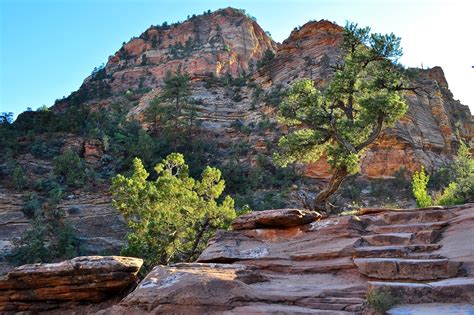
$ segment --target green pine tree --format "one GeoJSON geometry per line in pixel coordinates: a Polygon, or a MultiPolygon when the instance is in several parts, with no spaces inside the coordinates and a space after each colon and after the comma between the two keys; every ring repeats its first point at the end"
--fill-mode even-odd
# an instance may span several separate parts
{"type": "Polygon", "coordinates": [[[356,24],[349,24],[345,27],[343,44],[344,60],[335,66],[333,76],[326,90],[318,91],[311,80],[305,80],[295,83],[290,89],[286,99],[279,105],[279,120],[289,127],[289,133],[278,140],[280,151],[276,156],[276,161],[283,166],[296,162],[310,162],[318,160],[322,156],[327,156],[333,171],[328,187],[320,192],[308,207],[315,210],[327,212],[327,199],[334,194],[347,176],[358,172],[361,153],[377,139],[383,129],[394,124],[407,111],[407,106],[401,94],[402,90],[413,89],[407,86],[403,68],[396,63],[402,52],[399,38],[393,35],[370,34],[370,28],[358,28],[356,24]]]}

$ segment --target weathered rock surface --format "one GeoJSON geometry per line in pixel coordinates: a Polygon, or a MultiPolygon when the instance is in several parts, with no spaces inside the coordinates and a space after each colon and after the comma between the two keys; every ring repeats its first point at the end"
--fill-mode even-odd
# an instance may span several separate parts
{"type": "MultiPolygon", "coordinates": [[[[202,313],[215,314],[361,314],[369,311],[364,301],[368,290],[388,289],[404,303],[474,303],[474,277],[468,269],[474,257],[474,250],[468,250],[464,244],[469,243],[470,232],[467,227],[473,230],[474,204],[450,208],[383,210],[364,210],[360,216],[343,216],[311,221],[300,214],[300,225],[293,221],[290,226],[282,226],[280,220],[275,220],[276,227],[269,225],[272,219],[295,215],[292,209],[268,211],[236,220],[238,230],[220,231],[214,238],[195,264],[181,264],[169,267],[157,266],[140,284],[136,290],[115,306],[104,311],[104,314],[126,313],[145,314],[176,312],[186,314],[202,313]],[[377,227],[404,226],[411,226],[408,232],[379,233],[377,227]],[[240,223],[256,222],[257,219],[268,223],[264,226],[246,225],[240,223]],[[437,238],[418,237],[438,230],[437,238]],[[464,236],[464,240],[457,246],[453,240],[460,240],[464,236]]],[[[438,309],[444,309],[449,305],[441,305],[438,309]]]]}
{"type": "MultiPolygon", "coordinates": [[[[300,28],[295,28],[287,39],[281,44],[275,43],[254,20],[239,10],[227,8],[215,12],[197,16],[171,26],[151,27],[137,38],[133,38],[111,57],[102,72],[87,78],[77,93],[57,103],[54,108],[59,111],[77,102],[77,96],[85,96],[82,101],[92,107],[102,107],[115,101],[127,91],[132,92],[138,104],[130,110],[130,115],[142,120],[144,111],[155,96],[159,94],[167,71],[174,71],[179,68],[191,76],[192,97],[199,100],[196,119],[201,122],[201,129],[212,137],[218,135],[217,140],[222,147],[229,147],[234,143],[245,141],[254,148],[246,155],[246,163],[253,163],[257,154],[270,154],[267,141],[275,143],[279,130],[267,130],[264,134],[257,128],[249,128],[249,132],[240,132],[230,125],[237,120],[245,126],[256,125],[265,118],[274,121],[279,98],[274,96],[299,79],[312,78],[318,86],[323,87],[329,82],[332,74],[331,66],[340,61],[343,36],[343,28],[326,20],[308,22],[300,28]],[[245,73],[253,75],[250,83],[232,87],[218,79],[228,74],[235,78],[240,77],[245,73]],[[256,70],[256,62],[262,58],[267,50],[277,53],[275,58],[262,68],[256,70]],[[100,92],[105,88],[110,92],[105,94],[100,92]]],[[[432,170],[450,161],[458,146],[456,129],[468,143],[474,140],[474,124],[469,108],[456,101],[451,93],[442,69],[435,67],[431,69],[419,69],[413,84],[421,88],[417,93],[407,92],[405,96],[409,106],[408,112],[394,128],[386,131],[366,153],[362,161],[361,172],[370,178],[381,178],[393,176],[402,167],[412,172],[423,165],[432,170]]],[[[328,163],[323,159],[305,167],[304,175],[314,178],[328,178],[331,174],[328,163]]],[[[86,150],[94,160],[96,148],[88,144],[86,150]]]]}
{"type": "Polygon", "coordinates": [[[428,304],[417,304],[413,305],[407,304],[398,306],[388,311],[388,315],[416,315],[439,314],[449,315],[462,314],[474,314],[474,305],[466,304],[462,304],[448,303],[444,304],[436,303],[430,303],[428,304]]]}
{"type": "Polygon", "coordinates": [[[97,303],[123,293],[137,282],[137,274],[143,262],[142,259],[116,256],[85,256],[58,263],[25,265],[16,268],[0,279],[0,313],[9,312],[27,311],[38,312],[72,305],[76,303],[97,303]]]}
{"type": "Polygon", "coordinates": [[[32,226],[21,210],[23,201],[22,200],[22,195],[18,193],[12,193],[9,191],[0,187],[0,263],[0,276],[12,268],[6,258],[12,252],[15,247],[15,240],[19,239],[24,231],[32,226]]]}
{"type": "Polygon", "coordinates": [[[284,209],[280,210],[275,210],[252,212],[249,214],[240,216],[232,222],[232,230],[245,230],[269,227],[276,228],[284,228],[310,223],[321,217],[317,212],[294,209],[284,209]]]}

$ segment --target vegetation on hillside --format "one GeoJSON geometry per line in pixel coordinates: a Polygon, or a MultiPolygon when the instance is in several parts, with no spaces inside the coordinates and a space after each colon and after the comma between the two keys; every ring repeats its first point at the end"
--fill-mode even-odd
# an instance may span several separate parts
{"type": "Polygon", "coordinates": [[[439,187],[439,191],[435,194],[434,200],[428,192],[428,185],[430,177],[425,171],[423,166],[419,172],[415,172],[412,179],[413,194],[416,200],[418,207],[426,207],[434,205],[455,205],[470,202],[474,202],[474,160],[471,155],[469,146],[461,141],[456,158],[452,164],[437,171],[438,174],[444,174],[445,178],[443,181],[448,183],[445,187],[439,187]]]}

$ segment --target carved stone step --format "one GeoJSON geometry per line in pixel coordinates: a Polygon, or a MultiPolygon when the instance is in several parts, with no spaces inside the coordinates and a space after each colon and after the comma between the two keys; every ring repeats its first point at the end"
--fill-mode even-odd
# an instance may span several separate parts
{"type": "Polygon", "coordinates": [[[447,222],[430,222],[426,223],[403,224],[399,225],[379,225],[371,226],[368,230],[374,233],[416,233],[422,231],[440,230],[448,224],[447,222]]]}
{"type": "Polygon", "coordinates": [[[308,307],[316,309],[326,310],[345,311],[361,311],[365,300],[364,298],[348,297],[307,297],[309,298],[299,299],[296,305],[308,307]]]}
{"type": "Polygon", "coordinates": [[[361,314],[361,312],[349,310],[347,311],[343,311],[320,309],[316,309],[307,307],[303,307],[291,305],[279,304],[274,304],[257,303],[251,304],[234,308],[228,313],[238,315],[246,315],[250,314],[254,315],[281,314],[292,314],[305,315],[309,314],[322,315],[348,315],[361,314]]]}
{"type": "Polygon", "coordinates": [[[429,303],[427,304],[408,304],[398,305],[387,312],[388,315],[396,315],[419,314],[474,314],[474,305],[470,304],[462,303],[429,303]]]}
{"type": "Polygon", "coordinates": [[[450,219],[455,216],[451,211],[442,209],[434,209],[432,210],[426,210],[418,211],[414,210],[406,211],[388,211],[380,215],[381,219],[388,224],[408,224],[413,223],[434,222],[445,221],[450,219]]]}
{"type": "Polygon", "coordinates": [[[456,276],[458,272],[461,263],[449,261],[448,259],[412,259],[390,258],[357,258],[353,260],[362,274],[372,278],[392,280],[431,280],[444,279],[456,276]]]}
{"type": "Polygon", "coordinates": [[[387,233],[385,234],[379,234],[367,235],[362,237],[362,241],[366,244],[373,246],[399,245],[405,245],[410,244],[411,240],[414,235],[413,233],[387,233]]]}
{"type": "MultiPolygon", "coordinates": [[[[438,244],[417,244],[413,245],[404,245],[382,246],[367,246],[359,247],[355,249],[355,257],[377,257],[381,258],[396,257],[414,257],[417,253],[421,253],[430,252],[438,249],[442,246],[438,244]]],[[[440,258],[435,255],[431,256],[425,255],[426,258],[430,257],[435,258],[435,257],[440,258]]]]}

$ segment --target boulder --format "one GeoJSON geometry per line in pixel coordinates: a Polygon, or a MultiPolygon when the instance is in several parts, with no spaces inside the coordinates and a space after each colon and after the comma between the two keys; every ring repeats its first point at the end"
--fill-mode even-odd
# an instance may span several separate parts
{"type": "Polygon", "coordinates": [[[43,311],[60,307],[72,303],[97,303],[117,295],[123,293],[136,283],[138,271],[142,265],[143,261],[137,258],[114,256],[84,256],[57,263],[37,264],[24,265],[16,268],[0,279],[0,312],[35,311],[43,311]]]}
{"type": "Polygon", "coordinates": [[[322,217],[318,212],[295,209],[279,209],[277,210],[257,211],[238,217],[232,224],[232,230],[245,230],[261,228],[284,228],[308,224],[322,217]]]}

